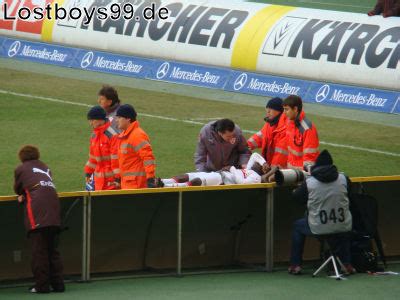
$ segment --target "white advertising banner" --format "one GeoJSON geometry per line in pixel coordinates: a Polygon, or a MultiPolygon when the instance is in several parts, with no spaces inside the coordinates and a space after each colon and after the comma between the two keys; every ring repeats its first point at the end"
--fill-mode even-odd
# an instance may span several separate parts
{"type": "Polygon", "coordinates": [[[361,14],[291,7],[238,1],[216,0],[193,1],[169,0],[0,0],[0,34],[84,48],[103,50],[109,52],[203,64],[284,76],[396,90],[400,90],[400,17],[383,18],[378,16],[371,17],[361,14]]]}

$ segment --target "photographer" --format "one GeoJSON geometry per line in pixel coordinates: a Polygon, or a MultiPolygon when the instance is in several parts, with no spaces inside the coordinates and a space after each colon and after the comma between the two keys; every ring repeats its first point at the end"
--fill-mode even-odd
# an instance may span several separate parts
{"type": "MultiPolygon", "coordinates": [[[[332,158],[328,151],[324,149],[317,158],[315,165],[311,167],[311,173],[293,193],[293,198],[300,203],[307,205],[307,216],[296,221],[293,226],[290,265],[288,272],[294,275],[300,274],[302,270],[301,267],[305,238],[307,236],[341,233],[351,231],[352,227],[352,217],[349,208],[349,200],[348,196],[350,187],[350,183],[347,177],[343,173],[339,173],[336,167],[333,163],[332,158]]],[[[338,238],[334,241],[339,247],[339,256],[345,267],[343,271],[349,274],[356,273],[350,262],[350,244],[348,239],[344,238],[338,238]]]]}

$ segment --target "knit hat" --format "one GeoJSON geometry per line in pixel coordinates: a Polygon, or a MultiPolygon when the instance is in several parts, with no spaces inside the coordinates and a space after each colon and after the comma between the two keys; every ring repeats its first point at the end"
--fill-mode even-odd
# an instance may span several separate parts
{"type": "Polygon", "coordinates": [[[268,101],[266,105],[266,108],[268,108],[281,112],[283,112],[283,100],[281,98],[277,97],[275,97],[268,101]]]}
{"type": "Polygon", "coordinates": [[[319,155],[316,160],[315,165],[316,166],[322,166],[331,165],[333,164],[333,160],[328,150],[323,150],[319,155]]]}
{"type": "Polygon", "coordinates": [[[119,107],[116,113],[116,116],[122,117],[133,120],[137,120],[136,119],[137,114],[134,108],[129,104],[124,104],[119,107]]]}
{"type": "Polygon", "coordinates": [[[106,120],[106,113],[104,109],[102,107],[98,106],[95,106],[91,108],[87,114],[87,119],[90,120],[106,120]]]}

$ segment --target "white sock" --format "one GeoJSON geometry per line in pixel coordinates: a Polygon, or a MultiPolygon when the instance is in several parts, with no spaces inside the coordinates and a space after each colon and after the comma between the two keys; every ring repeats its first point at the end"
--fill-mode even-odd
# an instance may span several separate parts
{"type": "Polygon", "coordinates": [[[165,183],[164,181],[164,186],[167,187],[185,187],[189,186],[188,182],[182,183],[176,183],[178,182],[170,183],[165,183]]]}
{"type": "Polygon", "coordinates": [[[165,185],[169,184],[173,184],[176,183],[175,179],[171,178],[165,178],[167,179],[162,179],[162,181],[165,185]]]}

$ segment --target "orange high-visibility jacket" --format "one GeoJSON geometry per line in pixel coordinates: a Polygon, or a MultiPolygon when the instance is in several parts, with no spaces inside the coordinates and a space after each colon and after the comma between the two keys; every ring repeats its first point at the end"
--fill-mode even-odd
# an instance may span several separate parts
{"type": "Polygon", "coordinates": [[[135,121],[123,132],[119,136],[120,142],[118,154],[119,158],[119,163],[121,174],[121,188],[124,189],[147,188],[147,178],[155,178],[155,158],[153,154],[148,135],[139,127],[139,122],[135,121]]]}
{"type": "Polygon", "coordinates": [[[316,128],[312,122],[305,117],[305,113],[302,111],[296,118],[294,121],[288,120],[288,123],[286,125],[287,130],[288,148],[289,155],[288,156],[288,168],[299,168],[303,169],[308,170],[308,168],[314,164],[319,154],[319,141],[317,132],[316,128]]]}
{"type": "Polygon", "coordinates": [[[288,152],[287,148],[286,125],[287,119],[285,114],[280,114],[279,120],[277,124],[271,126],[271,124],[267,122],[260,131],[259,131],[247,140],[248,147],[252,150],[261,147],[262,151],[262,155],[269,165],[274,167],[278,166],[281,168],[286,168],[287,164],[288,152]]]}
{"type": "Polygon", "coordinates": [[[118,133],[114,130],[109,121],[108,120],[105,124],[94,129],[90,139],[89,159],[86,164],[84,170],[88,178],[94,173],[95,190],[111,190],[116,188],[112,183],[120,178],[120,173],[118,159],[118,143],[119,145],[118,133]]]}

